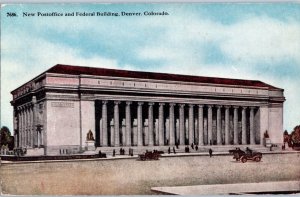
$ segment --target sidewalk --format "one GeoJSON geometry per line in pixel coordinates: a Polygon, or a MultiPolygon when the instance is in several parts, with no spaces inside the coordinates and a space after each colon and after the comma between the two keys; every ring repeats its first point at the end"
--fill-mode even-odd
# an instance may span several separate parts
{"type": "Polygon", "coordinates": [[[151,188],[151,190],[160,194],[191,195],[218,195],[223,194],[221,195],[240,194],[246,194],[271,193],[269,194],[276,193],[296,193],[300,192],[300,181],[281,181],[279,182],[272,182],[250,183],[224,184],[206,185],[181,186],[171,187],[155,187],[151,188]]]}
{"type": "MultiPolygon", "coordinates": [[[[132,156],[126,155],[121,155],[117,154],[114,158],[111,153],[107,155],[107,158],[100,158],[82,159],[78,159],[58,160],[50,160],[30,161],[10,161],[0,160],[0,165],[3,164],[14,164],[35,163],[41,163],[62,162],[75,162],[73,161],[80,162],[88,161],[109,160],[129,159],[133,159],[137,160],[138,159],[138,155],[137,153],[132,156]]],[[[183,157],[196,156],[200,156],[205,157],[205,156],[209,157],[209,155],[208,151],[200,151],[196,152],[194,151],[189,153],[181,152],[176,152],[176,154],[175,155],[172,151],[169,155],[166,151],[164,154],[160,154],[162,158],[173,157],[183,157]]],[[[285,150],[285,151],[280,150],[276,150],[272,151],[265,150],[263,151],[259,151],[263,154],[300,154],[300,151],[285,150]]],[[[213,156],[221,156],[230,155],[229,152],[221,151],[217,152],[213,152],[213,156]]],[[[89,151],[89,154],[95,154],[97,153],[93,151],[89,151]]]]}

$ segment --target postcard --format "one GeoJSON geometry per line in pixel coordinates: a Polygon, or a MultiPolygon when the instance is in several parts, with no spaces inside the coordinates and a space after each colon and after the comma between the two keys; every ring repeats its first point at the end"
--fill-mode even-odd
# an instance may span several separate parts
{"type": "Polygon", "coordinates": [[[300,3],[116,3],[108,4],[94,3],[58,4],[1,4],[1,84],[0,189],[2,195],[147,195],[168,194],[173,195],[288,194],[300,192],[300,113],[299,106],[300,78],[300,3]]]}

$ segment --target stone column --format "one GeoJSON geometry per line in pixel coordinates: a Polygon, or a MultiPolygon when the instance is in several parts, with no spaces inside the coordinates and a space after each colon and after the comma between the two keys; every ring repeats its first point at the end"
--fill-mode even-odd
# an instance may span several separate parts
{"type": "Polygon", "coordinates": [[[37,145],[37,117],[36,117],[38,113],[37,110],[36,97],[34,96],[32,97],[33,111],[33,130],[32,128],[33,132],[33,146],[36,147],[37,145]]]}
{"type": "Polygon", "coordinates": [[[153,107],[154,103],[148,103],[149,107],[148,105],[148,123],[149,139],[149,146],[153,146],[154,144],[154,138],[153,133],[154,135],[153,127],[154,129],[153,124],[154,124],[153,119],[153,107]]]}
{"type": "Polygon", "coordinates": [[[211,145],[212,145],[212,105],[208,105],[208,144],[211,145]]]}
{"type": "Polygon", "coordinates": [[[193,106],[195,105],[189,104],[189,144],[195,143],[194,142],[194,115],[193,106]]]}
{"type": "Polygon", "coordinates": [[[198,144],[201,146],[204,145],[204,136],[203,121],[203,105],[198,105],[198,128],[199,136],[199,140],[198,144]]]}
{"type": "Polygon", "coordinates": [[[184,105],[186,104],[180,104],[179,113],[179,128],[180,132],[179,130],[180,134],[180,145],[185,145],[185,131],[184,127],[185,129],[184,120],[185,122],[184,118],[185,120],[184,115],[184,105]]]}
{"type": "Polygon", "coordinates": [[[242,143],[243,145],[247,144],[246,131],[246,108],[248,107],[242,107],[242,143]]]}
{"type": "Polygon", "coordinates": [[[254,107],[250,107],[250,143],[251,145],[255,144],[255,140],[254,125],[254,107]]]}
{"type": "Polygon", "coordinates": [[[126,144],[127,146],[131,146],[131,110],[130,106],[132,102],[126,102],[125,114],[126,118],[125,116],[126,120],[126,144]]]}
{"type": "Polygon", "coordinates": [[[28,147],[28,134],[29,128],[28,130],[29,122],[28,108],[26,104],[25,113],[25,146],[28,147]]]}
{"type": "Polygon", "coordinates": [[[217,106],[217,145],[221,145],[222,143],[221,128],[222,130],[221,123],[221,106],[217,106]]]}
{"type": "Polygon", "coordinates": [[[33,107],[31,104],[30,111],[30,147],[33,147],[33,143],[34,145],[33,140],[34,142],[33,135],[34,132],[33,131],[34,126],[33,128],[33,107]]]}
{"type": "Polygon", "coordinates": [[[25,141],[26,139],[26,131],[25,122],[26,121],[25,117],[26,119],[25,115],[26,111],[25,113],[25,108],[23,105],[22,110],[22,147],[25,147],[26,145],[25,141]]]}
{"type": "Polygon", "coordinates": [[[18,109],[18,147],[21,147],[21,136],[22,138],[21,127],[22,122],[21,119],[21,111],[20,107],[16,108],[18,109]]]}
{"type": "Polygon", "coordinates": [[[102,101],[102,133],[103,131],[102,136],[103,136],[102,138],[102,142],[103,146],[108,146],[108,126],[107,111],[107,101],[102,101]]]}
{"type": "Polygon", "coordinates": [[[225,145],[228,145],[230,140],[229,139],[229,106],[225,106],[225,145]]]}
{"type": "Polygon", "coordinates": [[[103,124],[102,126],[103,122],[103,120],[101,117],[99,120],[99,144],[102,148],[103,144],[103,139],[102,141],[103,137],[103,124]]]}
{"type": "Polygon", "coordinates": [[[27,107],[24,107],[24,119],[23,124],[24,122],[23,127],[23,134],[24,132],[23,138],[24,136],[23,145],[25,147],[27,147],[27,107]]]}
{"type": "Polygon", "coordinates": [[[20,110],[21,116],[20,114],[21,119],[21,123],[20,134],[20,147],[23,147],[24,145],[24,108],[22,107],[20,108],[21,112],[20,110]]]}
{"type": "Polygon", "coordinates": [[[162,146],[164,145],[164,103],[159,103],[159,145],[162,146]]]}
{"type": "Polygon", "coordinates": [[[119,107],[120,101],[115,101],[114,104],[114,137],[115,135],[114,143],[112,143],[112,146],[116,146],[116,147],[120,146],[120,138],[119,140],[120,132],[119,116],[119,107]]]}
{"type": "Polygon", "coordinates": [[[238,106],[234,106],[234,144],[237,145],[238,143],[238,108],[239,108],[238,106]]]}
{"type": "Polygon", "coordinates": [[[169,136],[170,140],[169,145],[171,146],[175,145],[175,126],[174,111],[174,105],[175,105],[174,103],[170,103],[169,105],[170,109],[169,107],[169,113],[170,123],[169,121],[170,125],[169,127],[170,133],[170,138],[169,136]]]}
{"type": "Polygon", "coordinates": [[[138,135],[137,133],[138,137],[138,140],[137,145],[139,146],[143,146],[143,123],[142,112],[142,108],[143,102],[138,102],[137,117],[138,125],[137,129],[138,135]]]}
{"type": "Polygon", "coordinates": [[[18,135],[19,139],[19,147],[22,147],[22,108],[20,107],[18,107],[18,111],[19,123],[19,137],[18,135]]]}

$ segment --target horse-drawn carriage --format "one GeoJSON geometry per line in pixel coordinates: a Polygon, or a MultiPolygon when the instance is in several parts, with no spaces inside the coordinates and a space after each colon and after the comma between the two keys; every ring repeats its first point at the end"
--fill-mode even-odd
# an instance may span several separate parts
{"type": "Polygon", "coordinates": [[[262,158],[262,153],[254,151],[248,148],[244,151],[238,148],[237,148],[233,150],[229,150],[229,153],[233,155],[233,159],[236,159],[236,161],[241,161],[243,163],[248,162],[246,161],[250,160],[257,162],[260,162],[262,158]]]}
{"type": "Polygon", "coordinates": [[[138,157],[139,155],[139,160],[143,161],[150,160],[158,160],[160,156],[160,152],[156,151],[152,151],[154,152],[147,152],[143,154],[139,154],[138,157]]]}

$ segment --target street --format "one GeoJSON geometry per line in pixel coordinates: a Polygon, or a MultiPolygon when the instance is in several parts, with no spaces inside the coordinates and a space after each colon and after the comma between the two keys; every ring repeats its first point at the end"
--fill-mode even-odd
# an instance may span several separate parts
{"type": "Polygon", "coordinates": [[[139,161],[134,158],[122,159],[112,159],[89,161],[54,162],[14,164],[1,164],[0,171],[3,194],[12,194],[16,195],[20,194],[31,195],[41,194],[48,195],[114,195],[153,194],[150,187],[175,186],[180,186],[210,184],[248,183],[253,182],[279,181],[300,180],[300,152],[289,154],[264,154],[261,162],[255,162],[249,161],[246,163],[237,162],[233,160],[231,155],[225,155],[209,157],[210,156],[193,156],[163,157],[156,161],[139,161]]]}

